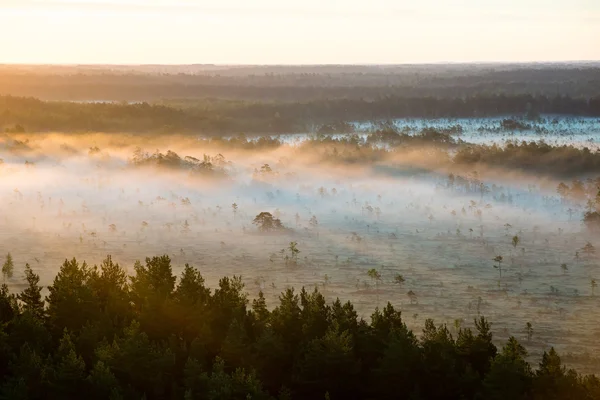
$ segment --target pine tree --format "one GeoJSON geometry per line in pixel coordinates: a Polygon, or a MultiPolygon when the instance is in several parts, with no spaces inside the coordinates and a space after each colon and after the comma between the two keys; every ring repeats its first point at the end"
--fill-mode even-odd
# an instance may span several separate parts
{"type": "Polygon", "coordinates": [[[8,287],[5,283],[0,286],[0,326],[5,323],[11,321],[18,312],[18,306],[14,294],[9,293],[8,287]]]}
{"type": "Polygon", "coordinates": [[[486,376],[483,382],[485,397],[489,399],[521,399],[526,397],[531,388],[533,374],[529,365],[526,360],[527,352],[523,346],[513,337],[510,337],[507,343],[499,354],[493,360],[490,371],[486,376]]]}
{"type": "Polygon", "coordinates": [[[3,265],[2,270],[3,275],[5,280],[13,277],[14,268],[14,264],[12,256],[9,251],[6,257],[6,259],[3,265]]]}
{"type": "Polygon", "coordinates": [[[26,264],[25,272],[25,276],[29,286],[21,293],[16,296],[23,304],[23,309],[29,312],[39,318],[43,318],[44,314],[44,302],[41,295],[41,291],[43,287],[38,285],[40,278],[38,275],[33,272],[29,264],[26,264]]]}

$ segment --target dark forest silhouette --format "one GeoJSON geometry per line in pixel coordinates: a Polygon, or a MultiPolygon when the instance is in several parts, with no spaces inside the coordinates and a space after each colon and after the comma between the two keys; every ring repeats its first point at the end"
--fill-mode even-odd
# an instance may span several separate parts
{"type": "Polygon", "coordinates": [[[421,334],[410,331],[401,318],[401,312],[388,303],[383,309],[376,309],[369,320],[359,319],[352,303],[336,300],[330,305],[319,291],[285,289],[276,308],[269,310],[262,294],[251,302],[239,277],[222,278],[215,290],[207,288],[199,271],[187,264],[178,280],[174,274],[168,256],[153,257],[134,265],[134,275],[130,276],[108,256],[98,267],[66,259],[43,301],[38,277],[27,265],[25,271],[27,287],[18,295],[10,294],[5,284],[0,291],[0,398],[12,399],[80,398],[83,392],[89,399],[270,399],[322,398],[339,399],[400,398],[425,399],[600,399],[600,380],[594,376],[583,376],[564,366],[554,348],[546,352],[535,369],[526,360],[527,350],[512,336],[500,350],[492,343],[492,326],[483,316],[474,320],[474,329],[460,327],[454,336],[446,325],[427,320],[421,334]]]}

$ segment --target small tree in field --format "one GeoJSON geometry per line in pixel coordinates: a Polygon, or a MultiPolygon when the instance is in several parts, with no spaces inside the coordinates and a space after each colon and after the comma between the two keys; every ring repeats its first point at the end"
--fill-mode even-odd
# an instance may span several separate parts
{"type": "Polygon", "coordinates": [[[237,214],[238,206],[235,202],[234,202],[231,207],[232,207],[234,218],[234,220],[237,214]]]}
{"type": "Polygon", "coordinates": [[[253,225],[254,224],[258,226],[259,231],[264,232],[269,232],[273,231],[282,230],[283,226],[280,220],[276,218],[274,218],[272,214],[268,212],[262,212],[257,215],[253,221],[253,225]]]}
{"type": "Polygon", "coordinates": [[[416,293],[411,290],[407,293],[407,295],[409,298],[411,304],[413,304],[417,301],[417,297],[416,293]]]}
{"type": "Polygon", "coordinates": [[[329,275],[327,274],[324,275],[323,284],[323,289],[325,290],[327,286],[328,286],[331,281],[331,279],[329,275]]]}
{"type": "Polygon", "coordinates": [[[600,213],[596,211],[592,211],[590,210],[584,214],[583,223],[585,224],[586,228],[590,230],[591,231],[595,231],[597,232],[600,228],[600,213]]]}
{"type": "Polygon", "coordinates": [[[500,254],[493,259],[494,262],[498,263],[498,265],[494,265],[494,268],[496,268],[499,270],[500,278],[501,278],[502,269],[501,265],[502,265],[503,258],[500,254]]]}
{"type": "Polygon", "coordinates": [[[377,295],[377,301],[379,304],[379,290],[378,290],[380,279],[381,281],[381,275],[379,271],[377,271],[374,267],[367,272],[367,274],[371,279],[371,280],[375,282],[377,295]]]}
{"type": "Polygon", "coordinates": [[[514,236],[513,236],[512,240],[512,244],[515,249],[516,249],[517,246],[520,242],[520,238],[516,235],[514,236]]]}
{"type": "Polygon", "coordinates": [[[297,247],[297,242],[290,242],[289,245],[288,249],[290,253],[290,258],[292,263],[295,265],[297,264],[298,255],[300,252],[297,247]]]}
{"type": "Polygon", "coordinates": [[[376,287],[381,279],[381,275],[379,271],[377,271],[374,267],[367,272],[367,274],[375,283],[376,285],[376,287]]]}
{"type": "Polygon", "coordinates": [[[14,269],[14,264],[12,256],[10,252],[6,255],[6,259],[2,267],[2,271],[4,278],[4,280],[9,279],[13,277],[14,269]]]}
{"type": "Polygon", "coordinates": [[[397,274],[394,278],[394,283],[401,285],[402,284],[405,282],[405,278],[400,274],[397,274]]]}
{"type": "Polygon", "coordinates": [[[560,266],[563,272],[563,274],[567,274],[566,273],[568,269],[568,267],[566,263],[562,263],[560,266]]]}
{"type": "Polygon", "coordinates": [[[595,255],[596,250],[594,246],[589,242],[586,243],[586,244],[581,250],[585,253],[588,258],[593,256],[594,255],[595,255]]]}
{"type": "Polygon", "coordinates": [[[595,292],[595,288],[596,289],[598,285],[597,286],[597,281],[591,277],[590,282],[592,292],[592,296],[594,296],[595,292]]]}
{"type": "Polygon", "coordinates": [[[527,321],[525,330],[526,332],[528,341],[531,341],[531,339],[533,335],[533,330],[532,325],[529,321],[528,323],[527,321]]]}

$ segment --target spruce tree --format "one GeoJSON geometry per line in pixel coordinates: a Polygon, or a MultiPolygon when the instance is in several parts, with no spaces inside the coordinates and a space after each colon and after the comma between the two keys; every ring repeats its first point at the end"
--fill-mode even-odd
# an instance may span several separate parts
{"type": "Polygon", "coordinates": [[[29,264],[26,264],[25,273],[25,277],[28,283],[28,287],[21,293],[16,296],[23,304],[23,309],[29,312],[39,318],[43,318],[44,314],[44,302],[41,295],[41,291],[43,287],[38,285],[40,279],[39,275],[35,274],[32,270],[29,264]]]}

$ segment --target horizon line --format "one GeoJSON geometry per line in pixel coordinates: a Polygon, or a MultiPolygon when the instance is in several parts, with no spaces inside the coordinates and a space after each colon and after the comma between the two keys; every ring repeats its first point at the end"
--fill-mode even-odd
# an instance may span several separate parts
{"type": "Polygon", "coordinates": [[[151,66],[206,66],[229,67],[337,67],[343,67],[362,66],[367,67],[390,66],[415,66],[438,65],[509,65],[538,64],[580,64],[585,63],[589,64],[600,63],[600,59],[583,59],[579,60],[541,60],[519,61],[505,61],[501,60],[493,61],[444,61],[428,62],[376,63],[167,63],[62,63],[40,63],[0,62],[0,66],[54,66],[61,67],[96,66],[117,66],[125,67],[134,66],[138,67],[151,66]]]}

